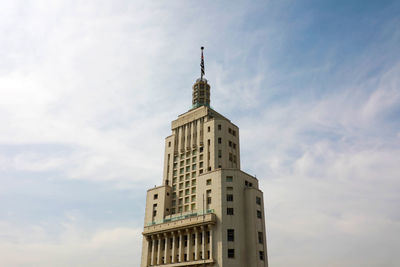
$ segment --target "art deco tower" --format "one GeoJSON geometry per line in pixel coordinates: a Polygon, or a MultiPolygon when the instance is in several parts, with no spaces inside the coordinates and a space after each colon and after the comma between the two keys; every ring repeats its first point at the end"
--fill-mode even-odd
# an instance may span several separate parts
{"type": "Polygon", "coordinates": [[[217,112],[210,107],[210,85],[204,77],[203,47],[201,58],[201,75],[192,87],[193,91],[192,108],[172,122],[172,134],[166,138],[163,179],[162,185],[148,190],[147,195],[143,235],[141,267],[154,266],[205,266],[228,267],[268,267],[267,253],[263,194],[258,185],[258,179],[240,170],[239,128],[228,119],[217,112]]]}

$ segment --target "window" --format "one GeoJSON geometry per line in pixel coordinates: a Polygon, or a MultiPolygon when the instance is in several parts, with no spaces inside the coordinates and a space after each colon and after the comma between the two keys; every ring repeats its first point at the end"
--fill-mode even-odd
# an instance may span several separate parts
{"type": "Polygon", "coordinates": [[[226,182],[232,182],[233,181],[233,177],[231,176],[226,176],[226,182]]]}
{"type": "Polygon", "coordinates": [[[233,187],[227,187],[227,189],[226,187],[227,191],[233,191],[233,187]]]}
{"type": "Polygon", "coordinates": [[[234,215],[234,209],[232,208],[227,208],[227,215],[234,215]]]}
{"type": "Polygon", "coordinates": [[[264,251],[259,251],[259,257],[261,261],[264,261],[264,251]]]}
{"type": "Polygon", "coordinates": [[[235,135],[236,137],[236,131],[234,129],[232,133],[234,137],[235,135]]]}
{"type": "Polygon", "coordinates": [[[256,197],[256,204],[261,205],[261,198],[260,197],[256,197]]]}
{"type": "Polygon", "coordinates": [[[222,142],[222,138],[219,137],[218,140],[218,144],[221,144],[222,142]]]}
{"type": "Polygon", "coordinates": [[[218,150],[218,158],[221,158],[222,156],[222,150],[218,150]]]}
{"type": "Polygon", "coordinates": [[[157,211],[155,209],[153,212],[153,217],[155,217],[157,213],[157,211]]]}
{"type": "Polygon", "coordinates": [[[226,197],[227,197],[227,201],[232,202],[233,200],[233,195],[231,194],[227,194],[226,197]]]}
{"type": "MultiPolygon", "coordinates": [[[[200,147],[200,153],[203,152],[203,147],[200,147]]],[[[202,154],[201,157],[202,159],[202,154]]]]}
{"type": "Polygon", "coordinates": [[[261,211],[257,210],[257,218],[261,218],[260,219],[262,218],[262,214],[261,211]]]}
{"type": "Polygon", "coordinates": [[[207,185],[211,185],[212,180],[211,179],[207,179],[206,184],[207,185]]]}
{"type": "Polygon", "coordinates": [[[258,240],[259,244],[263,244],[263,233],[262,232],[258,232],[258,240]]]}
{"type": "Polygon", "coordinates": [[[230,128],[228,128],[228,132],[231,133],[232,133],[232,129],[230,128]]]}
{"type": "Polygon", "coordinates": [[[221,130],[222,128],[221,124],[218,124],[218,130],[221,130]]]}
{"type": "Polygon", "coordinates": [[[154,194],[154,200],[157,199],[158,199],[158,194],[154,194]]]}
{"type": "Polygon", "coordinates": [[[207,204],[211,204],[212,202],[212,198],[211,197],[207,197],[207,204]]]}
{"type": "Polygon", "coordinates": [[[234,249],[228,249],[228,258],[234,258],[235,257],[235,253],[234,249]]]}
{"type": "Polygon", "coordinates": [[[229,147],[232,147],[232,142],[230,140],[228,143],[229,147]]]}
{"type": "Polygon", "coordinates": [[[210,126],[208,126],[208,132],[210,132],[210,126]]]}
{"type": "Polygon", "coordinates": [[[236,149],[236,144],[235,143],[231,144],[233,145],[233,149],[236,149]]]}
{"type": "Polygon", "coordinates": [[[171,142],[169,142],[168,145],[168,147],[171,147],[171,142]]]}
{"type": "Polygon", "coordinates": [[[234,241],[234,229],[227,229],[227,241],[234,241]]]}

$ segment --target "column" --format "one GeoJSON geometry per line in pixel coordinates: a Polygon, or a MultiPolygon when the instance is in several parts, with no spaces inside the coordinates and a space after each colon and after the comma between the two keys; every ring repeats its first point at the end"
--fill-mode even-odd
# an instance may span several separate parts
{"type": "Polygon", "coordinates": [[[164,264],[166,264],[170,263],[170,251],[169,249],[170,245],[170,241],[169,237],[167,233],[164,233],[165,243],[164,260],[164,264]]]}
{"type": "Polygon", "coordinates": [[[186,233],[188,237],[187,242],[187,259],[188,261],[192,261],[193,260],[192,257],[192,237],[191,233],[189,229],[186,229],[186,233]]]}
{"type": "Polygon", "coordinates": [[[213,230],[211,225],[210,224],[208,228],[210,232],[210,243],[209,247],[210,251],[210,259],[213,259],[213,230]]]}
{"type": "Polygon", "coordinates": [[[183,242],[183,232],[179,230],[178,232],[179,236],[179,262],[183,262],[184,247],[183,242]]]}
{"type": "Polygon", "coordinates": [[[202,259],[205,259],[206,257],[206,234],[205,227],[203,226],[201,226],[202,234],[202,259]]]}
{"type": "Polygon", "coordinates": [[[161,237],[162,237],[161,235],[157,235],[158,241],[158,248],[157,259],[157,263],[158,265],[161,264],[161,242],[162,244],[161,240],[162,241],[161,237]]]}
{"type": "Polygon", "coordinates": [[[171,263],[175,263],[176,261],[175,262],[176,252],[176,237],[175,232],[170,233],[172,234],[173,241],[172,246],[172,259],[171,263]]]}
{"type": "Polygon", "coordinates": [[[194,251],[195,249],[194,253],[195,251],[195,256],[194,260],[199,260],[199,234],[197,226],[194,230],[195,232],[195,248],[194,251]]]}
{"type": "Polygon", "coordinates": [[[152,246],[151,261],[151,265],[155,265],[155,240],[156,242],[155,236],[150,237],[152,238],[152,246]]]}
{"type": "Polygon", "coordinates": [[[150,236],[146,236],[147,246],[147,261],[146,266],[150,266],[151,262],[151,238],[150,236]]]}

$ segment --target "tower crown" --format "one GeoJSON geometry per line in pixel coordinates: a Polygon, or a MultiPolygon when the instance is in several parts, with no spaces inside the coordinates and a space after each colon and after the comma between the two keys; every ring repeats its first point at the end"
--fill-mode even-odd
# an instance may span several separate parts
{"type": "Polygon", "coordinates": [[[198,79],[196,81],[192,88],[193,89],[192,98],[192,108],[196,108],[200,106],[206,106],[210,107],[210,85],[209,85],[207,80],[203,76],[205,75],[204,58],[203,53],[204,47],[201,47],[201,64],[200,62],[201,70],[201,77],[198,79]]]}

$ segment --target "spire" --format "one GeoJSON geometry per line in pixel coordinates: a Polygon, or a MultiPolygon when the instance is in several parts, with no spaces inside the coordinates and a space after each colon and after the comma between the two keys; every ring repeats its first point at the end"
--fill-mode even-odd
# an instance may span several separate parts
{"type": "Polygon", "coordinates": [[[201,81],[202,79],[205,74],[204,59],[203,52],[204,48],[202,45],[201,50],[201,65],[200,63],[201,69],[201,81]]]}
{"type": "Polygon", "coordinates": [[[205,47],[201,47],[201,61],[200,65],[201,69],[201,77],[198,79],[196,81],[192,88],[193,88],[192,101],[192,108],[196,108],[200,106],[206,106],[210,107],[210,86],[207,81],[208,80],[202,77],[205,75],[204,58],[203,52],[204,48],[205,47]]]}

